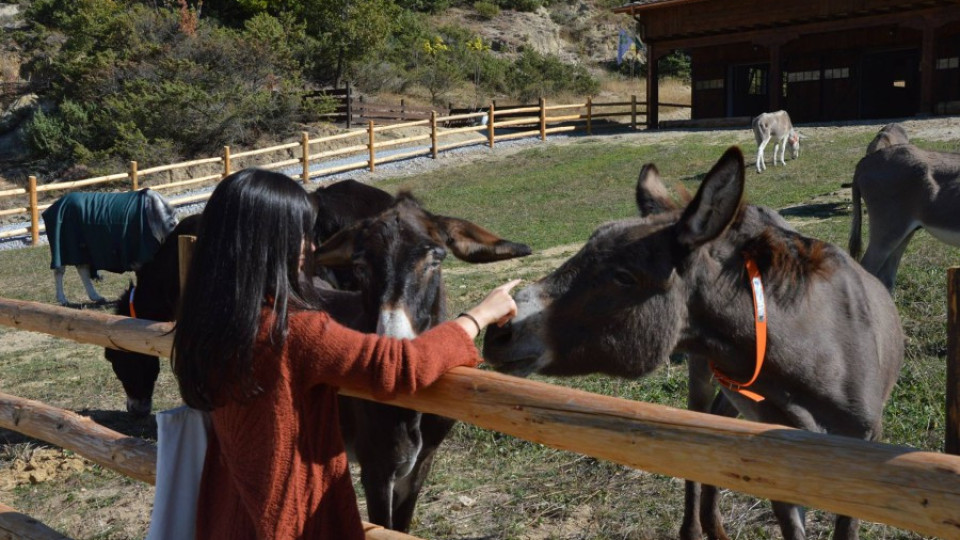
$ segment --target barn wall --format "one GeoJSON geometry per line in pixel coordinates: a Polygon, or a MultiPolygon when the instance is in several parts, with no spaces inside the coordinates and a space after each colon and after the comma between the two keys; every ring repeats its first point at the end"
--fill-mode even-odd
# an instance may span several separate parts
{"type": "MultiPolygon", "coordinates": [[[[903,117],[921,113],[921,69],[923,30],[891,24],[885,24],[868,28],[807,34],[782,44],[769,45],[746,42],[707,46],[689,49],[692,62],[692,115],[694,119],[754,115],[769,109],[769,92],[780,91],[780,107],[789,110],[795,122],[903,117]],[[765,96],[751,95],[752,88],[744,81],[754,69],[770,69],[771,47],[778,47],[782,77],[780,82],[767,80],[765,96]]],[[[960,114],[960,22],[937,29],[934,37],[933,112],[939,114],[960,114]]]]}
{"type": "Polygon", "coordinates": [[[899,117],[920,114],[960,114],[960,0],[816,0],[798,3],[776,3],[757,10],[757,3],[747,0],[693,0],[678,2],[627,5],[615,11],[631,14],[636,20],[638,34],[660,55],[679,48],[689,51],[692,61],[692,118],[753,116],[774,107],[788,109],[796,122],[899,117]]]}

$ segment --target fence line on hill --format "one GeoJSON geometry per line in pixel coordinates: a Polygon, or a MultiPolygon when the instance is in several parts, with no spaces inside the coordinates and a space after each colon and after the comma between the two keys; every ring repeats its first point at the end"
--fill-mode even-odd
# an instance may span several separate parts
{"type": "MultiPolygon", "coordinates": [[[[32,245],[37,245],[44,226],[40,221],[40,213],[57,198],[51,193],[98,185],[137,191],[142,185],[158,191],[180,190],[214,183],[238,168],[237,164],[251,163],[267,169],[278,169],[300,165],[299,179],[306,185],[312,178],[365,168],[374,173],[376,165],[421,156],[438,157],[439,152],[469,145],[484,144],[494,149],[496,142],[539,136],[542,141],[550,134],[580,130],[592,135],[597,119],[630,117],[629,128],[634,129],[645,124],[647,104],[632,96],[629,101],[594,103],[589,97],[584,103],[549,105],[542,98],[537,105],[498,107],[491,101],[486,111],[439,116],[433,111],[427,119],[380,125],[371,120],[366,127],[324,137],[313,138],[306,132],[302,132],[299,141],[234,153],[228,145],[224,147],[220,156],[204,158],[140,169],[137,161],[129,162],[128,171],[74,181],[41,184],[35,175],[28,176],[28,187],[0,190],[0,199],[25,196],[24,204],[0,210],[0,217],[23,216],[30,226],[0,232],[0,239],[30,235],[32,245]],[[424,128],[429,133],[393,139],[383,138],[389,132],[414,127],[424,128]],[[322,160],[358,156],[367,158],[351,163],[322,166],[322,160]],[[281,159],[253,162],[249,158],[281,153],[281,159]],[[451,136],[475,133],[476,137],[447,142],[451,136]],[[376,155],[380,151],[403,147],[391,155],[376,155]],[[164,173],[167,178],[144,183],[145,178],[154,178],[164,173]],[[217,166],[218,172],[209,172],[211,166],[217,166]],[[556,111],[566,111],[561,115],[549,115],[556,111]],[[594,109],[602,109],[609,112],[595,113],[594,109]]],[[[210,193],[179,197],[167,196],[174,205],[189,204],[207,199],[210,193]]],[[[660,107],[689,107],[689,105],[660,103],[660,107]]]]}
{"type": "MultiPolygon", "coordinates": [[[[389,403],[467,422],[563,450],[572,451],[651,472],[694,480],[758,496],[827,510],[943,538],[956,537],[960,528],[960,457],[740,420],[615,398],[481,370],[456,368],[414,396],[400,396],[389,403]]],[[[171,324],[75,310],[33,302],[0,299],[0,324],[25,330],[38,331],[84,343],[167,356],[172,345],[171,324]]],[[[23,420],[26,408],[0,405],[0,427],[17,430],[33,429],[23,420]]],[[[78,437],[67,423],[54,421],[54,427],[45,428],[62,442],[78,437]]],[[[93,451],[82,443],[71,449],[85,457],[93,451]]],[[[368,399],[372,396],[345,388],[344,393],[368,399]]],[[[111,467],[123,460],[110,460],[111,467]]]]}

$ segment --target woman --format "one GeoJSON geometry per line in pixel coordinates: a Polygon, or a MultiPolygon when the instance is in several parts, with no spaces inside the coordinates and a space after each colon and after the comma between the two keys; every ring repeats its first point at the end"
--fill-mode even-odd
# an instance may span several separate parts
{"type": "Polygon", "coordinates": [[[298,276],[315,248],[309,240],[316,213],[304,188],[285,175],[249,168],[222,179],[205,207],[179,314],[171,363],[184,401],[192,407],[210,411],[212,424],[197,508],[197,539],[302,538],[347,540],[364,538],[338,421],[337,390],[342,386],[366,390],[383,397],[416,392],[455,366],[476,366],[480,359],[473,340],[490,322],[504,323],[517,313],[509,293],[519,279],[498,287],[466,314],[432,329],[409,341],[356,332],[338,324],[306,299],[313,297],[298,276]]]}

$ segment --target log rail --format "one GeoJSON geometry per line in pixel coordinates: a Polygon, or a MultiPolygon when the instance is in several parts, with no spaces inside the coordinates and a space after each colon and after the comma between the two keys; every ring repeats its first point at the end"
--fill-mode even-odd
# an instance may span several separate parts
{"type": "MultiPolygon", "coordinates": [[[[651,472],[699,481],[758,496],[814,507],[943,538],[960,538],[960,457],[734,419],[614,398],[475,369],[455,368],[433,385],[412,396],[401,396],[390,403],[460,420],[563,450],[572,451],[651,472]]],[[[50,334],[100,346],[124,348],[147,354],[168,353],[172,342],[169,323],[153,323],[104,314],[93,314],[37,303],[0,299],[0,324],[50,334]]],[[[10,412],[0,406],[0,426],[10,425],[10,412]]],[[[371,399],[364,392],[344,390],[346,394],[371,399]]],[[[74,450],[86,456],[84,449],[74,450]]]]}

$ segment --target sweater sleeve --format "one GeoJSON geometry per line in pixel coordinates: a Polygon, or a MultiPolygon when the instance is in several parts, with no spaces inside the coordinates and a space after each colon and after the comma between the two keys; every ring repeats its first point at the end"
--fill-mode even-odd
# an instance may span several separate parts
{"type": "Polygon", "coordinates": [[[436,381],[443,373],[457,366],[476,366],[481,359],[474,343],[460,326],[452,322],[443,323],[410,340],[363,333],[342,326],[323,312],[303,311],[291,317],[288,336],[289,350],[304,383],[311,386],[321,384],[369,391],[379,399],[390,399],[401,393],[409,394],[436,381]]]}

